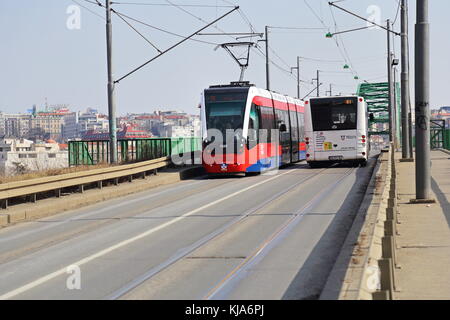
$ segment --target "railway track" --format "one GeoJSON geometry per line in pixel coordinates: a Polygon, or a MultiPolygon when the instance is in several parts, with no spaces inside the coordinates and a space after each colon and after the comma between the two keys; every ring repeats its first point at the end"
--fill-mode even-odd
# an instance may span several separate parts
{"type": "MultiPolygon", "coordinates": [[[[159,274],[167,270],[173,265],[180,262],[185,258],[201,248],[214,241],[217,241],[229,231],[245,220],[249,216],[256,214],[262,209],[280,200],[299,187],[303,187],[312,182],[322,174],[335,167],[334,166],[322,169],[300,180],[288,188],[274,195],[256,206],[251,208],[238,217],[199,240],[162,263],[152,268],[134,280],[105,298],[108,300],[114,300],[122,298],[147,281],[159,274]]],[[[254,252],[245,259],[237,268],[232,271],[205,295],[204,299],[214,298],[221,291],[225,289],[228,285],[248,264],[253,263],[265,252],[283,235],[289,231],[291,227],[298,223],[302,216],[328,193],[343,179],[350,175],[357,168],[349,168],[331,185],[319,193],[312,199],[297,211],[268,238],[256,248],[254,252]]]]}

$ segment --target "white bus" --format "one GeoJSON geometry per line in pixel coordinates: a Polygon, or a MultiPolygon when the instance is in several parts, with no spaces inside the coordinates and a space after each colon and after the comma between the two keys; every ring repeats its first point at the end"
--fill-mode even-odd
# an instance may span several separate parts
{"type": "Polygon", "coordinates": [[[351,162],[355,165],[365,166],[368,159],[370,148],[368,133],[368,122],[369,118],[367,108],[367,104],[363,98],[355,96],[337,97],[332,97],[312,98],[305,101],[305,139],[307,147],[307,163],[312,167],[317,167],[327,163],[340,162],[351,162]]]}

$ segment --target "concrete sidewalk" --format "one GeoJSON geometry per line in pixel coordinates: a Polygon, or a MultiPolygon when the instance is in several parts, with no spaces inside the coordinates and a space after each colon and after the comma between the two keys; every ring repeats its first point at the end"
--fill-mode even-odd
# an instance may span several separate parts
{"type": "MultiPolygon", "coordinates": [[[[431,155],[432,161],[432,197],[436,200],[436,204],[410,204],[409,200],[415,198],[415,163],[396,161],[397,175],[398,207],[399,212],[398,219],[400,223],[397,227],[399,234],[397,238],[397,260],[401,268],[396,270],[395,275],[396,288],[400,290],[394,293],[394,300],[412,299],[416,300],[439,299],[450,299],[450,155],[441,151],[432,151],[431,155]]],[[[401,153],[396,153],[396,159],[401,158],[401,153]]]]}

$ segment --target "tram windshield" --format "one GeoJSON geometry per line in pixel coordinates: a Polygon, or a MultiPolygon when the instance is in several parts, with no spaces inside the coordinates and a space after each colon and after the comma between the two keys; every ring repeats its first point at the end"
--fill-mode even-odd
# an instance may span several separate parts
{"type": "Polygon", "coordinates": [[[216,129],[222,132],[225,136],[227,130],[232,130],[243,129],[243,122],[247,96],[247,93],[207,93],[205,96],[206,119],[207,129],[216,129]]]}
{"type": "Polygon", "coordinates": [[[313,130],[316,131],[349,130],[357,130],[357,98],[350,97],[352,98],[341,98],[319,99],[311,99],[311,111],[313,130]]]}

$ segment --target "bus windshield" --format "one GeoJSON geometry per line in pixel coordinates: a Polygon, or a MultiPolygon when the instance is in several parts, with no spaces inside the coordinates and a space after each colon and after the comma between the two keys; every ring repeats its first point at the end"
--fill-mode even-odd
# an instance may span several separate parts
{"type": "Polygon", "coordinates": [[[310,99],[311,107],[311,111],[313,130],[316,131],[350,130],[357,130],[357,98],[352,97],[350,98],[339,98],[317,99],[310,99]]]}
{"type": "Polygon", "coordinates": [[[243,129],[243,125],[244,113],[246,104],[247,94],[239,93],[226,93],[212,94],[205,94],[206,121],[207,129],[216,129],[222,132],[226,136],[226,130],[232,130],[243,129]]]}

